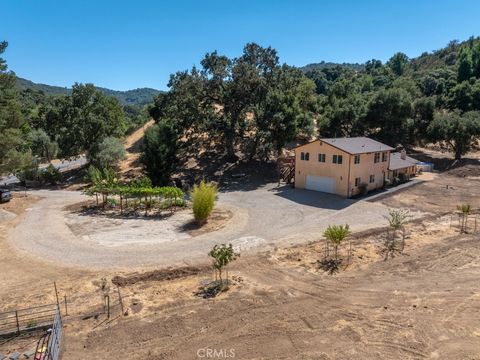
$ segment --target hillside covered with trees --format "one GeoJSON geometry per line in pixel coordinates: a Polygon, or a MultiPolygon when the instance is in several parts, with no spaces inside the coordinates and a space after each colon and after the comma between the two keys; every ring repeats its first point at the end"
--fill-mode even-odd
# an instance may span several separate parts
{"type": "Polygon", "coordinates": [[[7,67],[7,63],[2,56],[9,43],[0,41],[0,174],[14,173],[20,175],[35,169],[40,161],[48,161],[57,157],[64,158],[75,157],[86,152],[90,160],[96,160],[102,153],[104,158],[109,158],[115,153],[117,157],[123,156],[124,149],[121,143],[121,138],[144,124],[148,119],[148,105],[124,105],[115,97],[108,95],[91,84],[74,84],[71,90],[60,92],[52,89],[62,89],[53,87],[29,87],[18,89],[19,80],[7,67]]]}
{"type": "MultiPolygon", "coordinates": [[[[230,58],[214,51],[205,55],[198,66],[171,75],[168,92],[159,92],[151,106],[126,105],[90,84],[76,84],[64,94],[46,95],[44,89],[27,87],[20,90],[17,84],[26,83],[7,70],[6,61],[0,58],[0,168],[1,172],[20,171],[39,158],[70,157],[86,152],[93,161],[101,162],[96,153],[106,154],[103,159],[119,158],[123,155],[119,139],[145,123],[149,114],[157,123],[145,133],[142,161],[147,173],[155,184],[163,185],[169,182],[171,174],[183,166],[187,158],[208,158],[208,162],[221,164],[252,160],[263,161],[276,159],[288,143],[302,141],[317,137],[368,136],[391,145],[407,147],[432,143],[445,147],[458,159],[478,146],[480,134],[480,38],[472,38],[464,42],[452,41],[444,48],[411,59],[401,52],[394,54],[386,63],[373,59],[363,64],[335,64],[322,62],[298,68],[281,63],[275,49],[249,42],[238,57],[230,58]]],[[[2,42],[0,54],[6,49],[7,43],[2,42]]]]}
{"type": "MultiPolygon", "coordinates": [[[[150,88],[141,88],[123,91],[112,90],[107,88],[97,87],[97,89],[106,95],[115,97],[121,104],[125,106],[127,105],[140,106],[151,103],[154,99],[162,91],[150,88]]],[[[29,80],[18,77],[16,77],[16,86],[21,91],[30,90],[43,92],[46,96],[55,95],[70,95],[74,89],[63,87],[35,83],[29,80]]]]}
{"type": "Polygon", "coordinates": [[[198,154],[198,149],[206,149],[212,157],[226,161],[255,159],[264,160],[277,156],[288,142],[301,138],[308,139],[314,136],[329,137],[368,136],[394,146],[409,146],[437,143],[451,151],[457,160],[477,146],[480,134],[480,39],[472,38],[464,42],[452,41],[445,48],[410,59],[402,52],[395,53],[386,63],[373,59],[363,64],[337,64],[325,63],[313,64],[300,69],[280,63],[275,49],[262,47],[253,43],[247,44],[239,58],[229,58],[215,52],[207,53],[201,61],[201,67],[173,74],[169,83],[170,91],[157,97],[151,114],[158,124],[148,131],[145,143],[144,163],[151,178],[160,183],[165,181],[173,170],[183,150],[190,148],[192,154],[198,154]]]}

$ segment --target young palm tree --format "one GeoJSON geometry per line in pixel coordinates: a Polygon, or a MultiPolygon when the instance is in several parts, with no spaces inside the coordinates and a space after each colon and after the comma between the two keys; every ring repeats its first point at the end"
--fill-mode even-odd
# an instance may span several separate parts
{"type": "Polygon", "coordinates": [[[348,224],[344,225],[329,225],[327,229],[325,230],[323,236],[334,245],[335,262],[338,262],[338,247],[345,238],[351,233],[348,224]]]}
{"type": "Polygon", "coordinates": [[[460,213],[461,217],[461,230],[460,228],[461,233],[466,233],[467,231],[467,225],[468,217],[470,214],[472,210],[471,206],[472,205],[468,204],[457,205],[457,209],[460,213]]]}

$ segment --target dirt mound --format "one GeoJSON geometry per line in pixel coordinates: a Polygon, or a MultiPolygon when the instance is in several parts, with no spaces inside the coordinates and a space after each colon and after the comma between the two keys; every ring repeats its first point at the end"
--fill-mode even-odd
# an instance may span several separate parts
{"type": "Polygon", "coordinates": [[[185,267],[156,270],[139,274],[134,274],[126,276],[116,276],[112,278],[112,283],[120,287],[124,287],[126,286],[135,284],[139,282],[160,281],[168,281],[183,278],[190,276],[208,272],[212,269],[207,266],[201,267],[185,266],[185,267]]]}
{"type": "Polygon", "coordinates": [[[458,165],[447,171],[447,174],[454,176],[461,177],[480,177],[480,161],[476,160],[477,161],[470,161],[466,163],[465,161],[459,161],[458,165]]]}

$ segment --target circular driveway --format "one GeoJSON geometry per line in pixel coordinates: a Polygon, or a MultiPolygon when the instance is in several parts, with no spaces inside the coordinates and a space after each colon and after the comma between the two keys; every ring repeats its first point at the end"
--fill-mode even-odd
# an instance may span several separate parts
{"type": "Polygon", "coordinates": [[[64,207],[88,199],[80,192],[52,190],[31,191],[43,198],[28,209],[21,223],[11,232],[10,241],[18,248],[44,260],[67,265],[91,268],[121,268],[180,265],[206,260],[208,252],[214,244],[231,243],[243,252],[264,249],[273,246],[310,241],[319,238],[327,225],[348,223],[354,231],[385,225],[387,210],[382,204],[344,199],[333,195],[269,184],[253,190],[221,192],[219,196],[219,205],[232,211],[233,216],[226,226],[217,231],[193,237],[176,226],[191,215],[185,210],[168,219],[144,218],[111,218],[67,212],[64,207]]]}

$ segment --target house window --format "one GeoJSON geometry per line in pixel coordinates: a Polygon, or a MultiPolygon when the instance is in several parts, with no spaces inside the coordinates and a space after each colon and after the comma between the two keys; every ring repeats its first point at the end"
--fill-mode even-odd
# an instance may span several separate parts
{"type": "Polygon", "coordinates": [[[375,181],[375,175],[371,174],[373,175],[370,175],[369,181],[370,183],[374,183],[375,181]]]}
{"type": "Polygon", "coordinates": [[[301,152],[301,157],[300,155],[301,160],[303,160],[308,161],[309,159],[309,154],[310,153],[306,152],[307,153],[301,152]]]}
{"type": "Polygon", "coordinates": [[[359,164],[360,162],[360,154],[356,154],[354,157],[354,164],[359,164]]]}
{"type": "Polygon", "coordinates": [[[343,160],[343,156],[341,155],[333,155],[333,163],[336,164],[342,164],[343,160]]]}
{"type": "Polygon", "coordinates": [[[378,163],[380,160],[380,153],[375,153],[374,156],[374,163],[378,163]]]}
{"type": "Polygon", "coordinates": [[[309,161],[309,154],[307,151],[305,154],[305,160],[308,161],[309,161]]]}
{"type": "Polygon", "coordinates": [[[382,155],[382,162],[386,162],[388,157],[388,153],[387,152],[383,152],[382,155]]]}
{"type": "Polygon", "coordinates": [[[324,164],[326,157],[326,155],[324,154],[318,154],[318,160],[319,162],[323,162],[324,164]]]}
{"type": "Polygon", "coordinates": [[[356,177],[358,178],[355,178],[355,186],[357,187],[359,186],[361,182],[361,178],[360,177],[356,177]]]}

